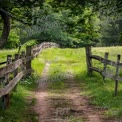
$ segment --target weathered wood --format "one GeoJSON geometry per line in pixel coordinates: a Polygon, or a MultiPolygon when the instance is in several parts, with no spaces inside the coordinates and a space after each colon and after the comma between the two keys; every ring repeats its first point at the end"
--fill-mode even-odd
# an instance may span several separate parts
{"type": "MultiPolygon", "coordinates": [[[[121,56],[119,55],[117,55],[117,61],[116,72],[115,76],[118,77],[119,75],[119,65],[121,56]]],[[[115,83],[115,95],[114,93],[115,97],[117,95],[118,87],[118,80],[116,78],[115,83]]]]}
{"type": "Polygon", "coordinates": [[[49,42],[46,43],[44,42],[39,45],[33,46],[32,50],[32,54],[34,58],[35,57],[39,55],[43,49],[44,49],[52,47],[59,47],[59,45],[55,43],[49,42]]]}
{"type": "Polygon", "coordinates": [[[86,50],[86,59],[88,72],[90,72],[89,70],[95,71],[99,73],[105,78],[109,78],[115,80],[115,89],[114,93],[115,97],[117,95],[118,87],[118,81],[122,81],[122,77],[120,76],[119,75],[119,69],[122,68],[122,63],[120,63],[120,57],[122,56],[118,55],[117,58],[117,62],[116,62],[109,60],[108,59],[108,53],[105,53],[105,54],[104,58],[96,55],[92,55],[91,52],[91,50],[87,45],[86,50]],[[93,67],[90,61],[92,60],[90,59],[94,59],[100,61],[102,64],[103,62],[104,67],[103,65],[103,70],[99,69],[100,68],[93,67]],[[114,74],[110,73],[112,72],[107,71],[107,65],[108,65],[112,66],[116,68],[116,73],[114,74]]]}
{"type": "Polygon", "coordinates": [[[115,75],[117,74],[113,75],[110,73],[109,74],[107,70],[106,72],[106,68],[108,64],[109,65],[113,66],[117,68],[118,66],[118,68],[122,68],[122,63],[118,62],[120,63],[116,62],[114,62],[110,60],[108,60],[108,53],[105,53],[105,54],[104,58],[100,57],[101,56],[91,55],[90,58],[95,59],[99,61],[104,64],[104,67],[102,73],[100,69],[93,67],[91,67],[91,69],[102,74],[102,76],[106,77],[104,78],[109,78],[115,80],[122,81],[122,77],[118,76],[115,75]]]}
{"type": "Polygon", "coordinates": [[[87,68],[88,74],[91,74],[92,72],[92,68],[91,70],[92,65],[92,61],[90,57],[91,57],[92,53],[91,52],[91,46],[86,46],[86,56],[87,68]]]}
{"type": "MultiPolygon", "coordinates": [[[[15,54],[15,61],[17,61],[19,59],[20,55],[19,54],[15,54]]],[[[15,78],[18,73],[18,69],[17,67],[14,71],[14,76],[15,78]]],[[[17,84],[14,89],[14,91],[17,91],[17,84]]]]}
{"type": "Polygon", "coordinates": [[[34,45],[36,46],[32,47],[32,53],[34,53],[38,51],[39,50],[39,46],[38,45],[34,45]]]}
{"type": "Polygon", "coordinates": [[[108,72],[106,73],[102,72],[101,75],[106,78],[111,78],[109,79],[115,80],[119,78],[114,75],[108,72]]]}
{"type": "Polygon", "coordinates": [[[26,55],[24,50],[21,54],[22,63],[21,66],[21,71],[25,70],[26,68],[26,56],[25,58],[26,55]]]}
{"type": "MultiPolygon", "coordinates": [[[[15,61],[17,61],[18,60],[20,55],[19,54],[15,54],[15,61]]],[[[17,67],[14,71],[14,78],[18,73],[18,69],[17,67]]]]}
{"type": "MultiPolygon", "coordinates": [[[[10,93],[7,94],[2,97],[3,106],[2,104],[3,109],[7,108],[8,106],[9,108],[10,100],[10,93]]],[[[10,78],[9,74],[8,72],[5,76],[5,81],[4,86],[8,84],[9,84],[10,78]]],[[[11,55],[7,55],[7,65],[11,64],[12,62],[12,56],[11,55]]]]}
{"type": "MultiPolygon", "coordinates": [[[[3,67],[4,68],[0,68],[0,77],[2,77],[6,74],[12,72],[17,69],[21,64],[22,66],[23,59],[17,59],[19,60],[15,61],[12,63],[8,65],[3,67]]],[[[32,60],[33,58],[33,56],[26,56],[26,60],[27,62],[32,60]]],[[[39,47],[41,52],[42,51],[42,47],[44,47],[46,43],[41,43],[43,44],[38,45],[38,49],[39,47]]],[[[51,43],[47,43],[51,45],[56,45],[57,47],[57,44],[53,43],[55,44],[51,43]]]]}
{"type": "Polygon", "coordinates": [[[22,64],[22,59],[18,59],[18,60],[13,62],[13,63],[7,65],[7,66],[0,68],[0,77],[2,77],[6,74],[12,72],[22,64]]]}
{"type": "Polygon", "coordinates": [[[93,55],[91,55],[90,58],[95,59],[99,61],[104,64],[105,63],[108,65],[116,67],[118,65],[120,69],[121,67],[122,69],[122,63],[119,63],[119,65],[115,62],[110,60],[108,60],[99,56],[93,55]]]}
{"type": "MultiPolygon", "coordinates": [[[[107,71],[106,72],[107,68],[107,63],[105,61],[102,74],[103,75],[103,79],[105,79],[105,75],[107,71]]],[[[104,57],[106,61],[107,59],[108,61],[108,57],[109,53],[105,53],[104,57]]]]}
{"type": "Polygon", "coordinates": [[[114,80],[122,81],[122,76],[116,76],[114,80]]]}
{"type": "Polygon", "coordinates": [[[8,84],[3,88],[0,89],[0,97],[5,95],[9,93],[11,92],[9,91],[13,91],[12,90],[20,80],[23,76],[28,74],[32,72],[34,70],[30,69],[27,69],[29,70],[21,71],[21,72],[17,74],[17,76],[10,81],[9,84],[8,84]]]}
{"type": "Polygon", "coordinates": [[[36,57],[40,54],[38,52],[34,54],[33,57],[36,57]]]}
{"type": "Polygon", "coordinates": [[[95,67],[91,67],[89,68],[93,71],[95,71],[101,74],[102,72],[103,71],[95,67]]]}
{"type": "Polygon", "coordinates": [[[32,56],[27,56],[26,58],[26,62],[32,61],[31,60],[35,57],[32,56]]]}
{"type": "Polygon", "coordinates": [[[3,88],[0,88],[0,97],[2,97],[3,104],[3,108],[6,108],[9,104],[9,98],[10,100],[9,96],[10,92],[14,89],[17,84],[21,79],[21,78],[27,74],[33,73],[32,72],[33,70],[31,68],[31,61],[34,57],[35,55],[37,56],[43,49],[51,47],[57,47],[58,45],[54,43],[44,43],[46,42],[43,43],[39,45],[34,46],[33,48],[29,46],[26,49],[26,56],[24,51],[23,53],[22,51],[20,58],[22,59],[19,59],[19,55],[17,54],[15,54],[15,59],[12,60],[12,59],[10,55],[7,58],[7,66],[5,66],[2,68],[0,68],[0,79],[1,77],[3,82],[4,80],[4,83],[3,88]],[[10,72],[11,73],[14,73],[14,78],[11,80],[9,77],[10,72]],[[12,61],[14,62],[12,64],[11,60],[12,61]],[[5,80],[3,79],[5,76],[5,80]],[[18,72],[21,71],[20,73],[18,72]],[[19,71],[18,69],[19,67],[19,71]]]}
{"type": "Polygon", "coordinates": [[[42,45],[39,45],[40,50],[42,47],[42,45]]]}
{"type": "MultiPolygon", "coordinates": [[[[31,53],[31,48],[32,50],[31,46],[27,46],[26,49],[26,58],[27,57],[31,57],[32,56],[31,53]]],[[[27,58],[26,59],[26,69],[31,69],[31,60],[28,61],[27,58]]]]}

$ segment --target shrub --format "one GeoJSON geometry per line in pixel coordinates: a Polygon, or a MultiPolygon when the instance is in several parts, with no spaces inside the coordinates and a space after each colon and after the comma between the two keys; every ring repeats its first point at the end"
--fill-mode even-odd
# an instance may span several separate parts
{"type": "Polygon", "coordinates": [[[12,29],[10,33],[9,37],[4,47],[7,48],[11,49],[12,48],[17,48],[19,46],[20,40],[19,42],[19,37],[16,30],[14,29],[12,29]]]}

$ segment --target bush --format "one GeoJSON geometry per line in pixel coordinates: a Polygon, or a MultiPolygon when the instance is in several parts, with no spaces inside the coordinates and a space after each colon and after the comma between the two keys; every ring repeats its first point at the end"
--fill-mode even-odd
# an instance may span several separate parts
{"type": "Polygon", "coordinates": [[[17,34],[17,30],[13,29],[12,29],[10,33],[9,37],[4,47],[7,48],[11,49],[12,48],[17,48],[19,45],[20,41],[19,40],[19,36],[17,34]]]}

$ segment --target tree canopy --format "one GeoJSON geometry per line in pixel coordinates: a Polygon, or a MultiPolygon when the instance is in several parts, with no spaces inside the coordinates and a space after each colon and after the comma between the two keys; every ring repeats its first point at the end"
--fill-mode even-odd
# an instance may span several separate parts
{"type": "Polygon", "coordinates": [[[0,22],[1,20],[0,29],[1,36],[0,41],[0,46],[6,45],[8,41],[15,38],[20,40],[17,43],[21,40],[24,44],[23,40],[26,41],[30,39],[34,39],[38,41],[38,42],[47,41],[51,41],[56,42],[60,44],[65,47],[81,47],[87,44],[104,45],[110,45],[114,43],[120,43],[121,41],[122,30],[120,29],[122,24],[121,23],[122,1],[120,0],[65,0],[11,0],[1,0],[0,3],[0,16],[1,14],[0,22]],[[19,34],[14,30],[15,28],[18,30],[19,34]]]}

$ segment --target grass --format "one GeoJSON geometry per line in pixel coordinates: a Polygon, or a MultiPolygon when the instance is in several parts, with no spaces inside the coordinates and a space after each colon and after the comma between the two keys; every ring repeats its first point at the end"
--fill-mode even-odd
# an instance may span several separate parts
{"type": "MultiPolygon", "coordinates": [[[[122,83],[120,82],[119,81],[119,86],[118,95],[115,97],[113,96],[114,92],[114,81],[107,79],[104,81],[101,75],[95,72],[90,76],[87,75],[86,61],[85,50],[84,48],[78,49],[61,49],[55,48],[57,49],[47,49],[42,52],[43,53],[38,56],[39,57],[34,59],[32,63],[32,67],[36,70],[37,74],[40,75],[45,65],[46,60],[51,62],[50,72],[49,70],[50,79],[53,81],[49,86],[49,88],[56,91],[60,91],[58,90],[64,91],[66,86],[64,81],[65,79],[65,75],[61,75],[69,71],[73,72],[74,76],[74,78],[83,90],[81,93],[81,95],[90,97],[91,99],[91,104],[98,106],[99,106],[105,111],[104,114],[107,118],[108,117],[122,118],[122,90],[122,83]],[[58,82],[55,81],[57,81],[57,77],[60,77],[58,82]]],[[[5,112],[1,111],[0,114],[2,120],[3,118],[5,122],[8,122],[9,120],[17,122],[24,122],[28,118],[32,119],[34,121],[32,122],[37,121],[37,117],[38,116],[33,113],[27,114],[25,117],[23,113],[29,113],[27,112],[28,110],[27,109],[29,105],[27,101],[26,102],[26,97],[31,93],[30,91],[34,89],[33,87],[33,83],[30,84],[29,85],[27,81],[27,86],[24,84],[20,84],[18,87],[18,92],[12,94],[11,107],[6,111],[5,112]],[[19,110],[18,112],[16,111],[19,110]]],[[[104,48],[106,47],[101,47],[99,48],[93,48],[93,54],[96,54],[103,57],[105,52],[110,52],[109,59],[112,60],[116,61],[116,55],[121,53],[122,47],[110,47],[104,48]]],[[[93,61],[93,65],[97,67],[103,68],[102,64],[96,61],[93,61]]],[[[1,53],[0,57],[5,57],[3,53],[1,53]]],[[[32,103],[33,105],[35,101],[34,98],[32,103]]]]}
{"type": "Polygon", "coordinates": [[[39,55],[36,59],[35,57],[33,61],[32,59],[32,67],[39,77],[40,76],[41,76],[42,71],[45,65],[45,60],[41,58],[40,57],[39,55]]]}
{"type": "MultiPolygon", "coordinates": [[[[10,105],[8,109],[4,110],[1,109],[0,114],[0,118],[3,120],[0,120],[0,121],[5,122],[24,122],[31,121],[31,119],[35,118],[35,114],[33,114],[33,117],[31,113],[32,113],[29,109],[33,101],[31,99],[32,99],[34,98],[29,96],[32,96],[32,92],[36,87],[35,79],[36,79],[34,75],[32,76],[31,76],[19,82],[19,85],[17,87],[17,92],[12,92],[10,101],[10,105]],[[27,98],[31,98],[29,99],[31,100],[27,100],[27,98]]],[[[37,121],[32,121],[35,122],[37,121]]]]}
{"type": "Polygon", "coordinates": [[[13,56],[16,52],[17,54],[17,50],[15,49],[11,50],[0,50],[0,62],[3,62],[7,60],[7,55],[12,55],[13,56]]]}
{"type": "MultiPolygon", "coordinates": [[[[122,83],[120,82],[119,81],[119,86],[118,95],[115,97],[113,96],[114,92],[114,86],[115,82],[109,79],[105,79],[105,82],[103,79],[101,75],[95,72],[90,76],[87,75],[86,58],[85,54],[85,50],[84,48],[80,49],[70,49],[66,48],[68,49],[50,49],[44,50],[41,56],[39,56],[45,60],[52,62],[51,65],[50,73],[53,77],[55,74],[55,70],[60,73],[61,72],[72,71],[74,75],[74,77],[76,81],[80,86],[83,90],[81,93],[81,95],[90,97],[91,99],[91,104],[98,106],[99,106],[105,111],[104,114],[107,118],[108,117],[122,118],[122,89],[122,83]]],[[[103,57],[105,52],[109,52],[110,53],[109,58],[111,60],[116,61],[116,58],[117,54],[120,54],[122,47],[100,47],[98,48],[93,48],[92,52],[94,53],[92,54],[96,54],[103,57]],[[111,51],[112,49],[112,53],[111,51]]],[[[52,83],[51,89],[60,89],[61,86],[63,90],[64,88],[65,90],[65,85],[62,79],[62,83],[58,82],[59,83],[52,83]],[[63,83],[63,88],[62,86],[63,83]]],[[[103,68],[103,66],[101,63],[95,61],[94,60],[93,65],[97,67],[103,68]]]]}
{"type": "Polygon", "coordinates": [[[52,63],[49,70],[49,75],[48,79],[49,83],[49,89],[58,90],[60,91],[62,88],[64,91],[65,86],[66,87],[64,82],[65,78],[65,72],[64,68],[65,70],[65,65],[64,64],[56,63],[52,63]]]}

